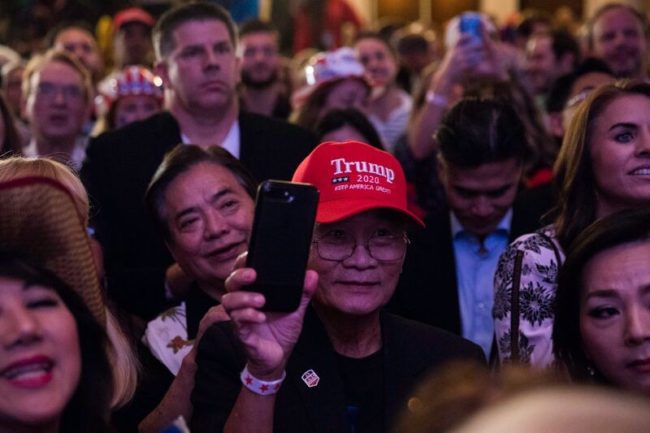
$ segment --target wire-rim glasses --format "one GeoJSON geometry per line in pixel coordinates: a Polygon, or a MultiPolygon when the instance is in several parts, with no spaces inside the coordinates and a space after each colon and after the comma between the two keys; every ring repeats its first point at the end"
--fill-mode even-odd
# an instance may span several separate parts
{"type": "MultiPolygon", "coordinates": [[[[379,261],[386,262],[397,261],[404,258],[409,240],[408,236],[404,232],[394,233],[386,231],[372,235],[363,245],[370,256],[379,261]]],[[[352,236],[345,232],[341,231],[337,231],[333,233],[328,233],[312,242],[316,247],[319,256],[324,260],[337,261],[343,261],[352,256],[359,244],[352,236]]]]}

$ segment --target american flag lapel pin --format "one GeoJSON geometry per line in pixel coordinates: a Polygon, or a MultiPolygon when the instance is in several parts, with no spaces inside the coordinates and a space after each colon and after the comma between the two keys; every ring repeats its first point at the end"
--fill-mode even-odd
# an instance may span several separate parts
{"type": "Polygon", "coordinates": [[[303,373],[301,377],[304,383],[310,388],[316,387],[321,379],[319,377],[313,369],[309,369],[303,373]]]}

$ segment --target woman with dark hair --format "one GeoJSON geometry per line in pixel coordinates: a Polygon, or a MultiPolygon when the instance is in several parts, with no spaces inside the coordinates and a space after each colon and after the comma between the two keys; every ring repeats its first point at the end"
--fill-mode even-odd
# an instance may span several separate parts
{"type": "Polygon", "coordinates": [[[500,361],[526,362],[541,367],[550,365],[554,360],[551,338],[554,317],[552,307],[555,297],[557,272],[564,259],[564,251],[579,234],[592,222],[620,210],[650,205],[650,177],[647,172],[650,159],[650,138],[647,127],[650,117],[650,85],[642,82],[622,81],[596,89],[578,107],[564,139],[554,170],[558,199],[552,213],[554,219],[552,223],[536,232],[519,237],[501,256],[495,277],[495,304],[493,312],[500,361]]]}
{"type": "Polygon", "coordinates": [[[650,268],[650,207],[624,211],[612,214],[594,223],[578,236],[568,251],[566,261],[559,274],[553,331],[554,352],[558,360],[575,381],[595,381],[640,392],[650,396],[650,294],[650,268]]]}
{"type": "Polygon", "coordinates": [[[107,432],[112,392],[111,368],[106,353],[106,333],[78,295],[66,284],[53,274],[17,257],[13,252],[1,252],[0,257],[0,318],[0,333],[3,343],[0,347],[0,373],[4,379],[0,383],[0,431],[83,433],[88,432],[107,432]]]}
{"type": "Polygon", "coordinates": [[[3,95],[0,93],[0,158],[9,155],[22,155],[22,140],[16,125],[15,120],[11,112],[3,95]]]}
{"type": "Polygon", "coordinates": [[[345,141],[352,140],[361,141],[380,149],[384,150],[381,140],[376,130],[372,124],[362,112],[354,108],[348,108],[344,109],[335,109],[328,112],[317,124],[315,130],[317,136],[320,142],[333,141],[345,141]]]}

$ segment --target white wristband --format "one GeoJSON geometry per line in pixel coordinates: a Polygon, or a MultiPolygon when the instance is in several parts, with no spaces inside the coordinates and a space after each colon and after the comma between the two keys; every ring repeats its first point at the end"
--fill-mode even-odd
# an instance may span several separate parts
{"type": "Polygon", "coordinates": [[[428,104],[443,108],[447,107],[449,102],[449,98],[443,95],[434,93],[434,92],[430,90],[426,92],[425,99],[428,104]]]}
{"type": "Polygon", "coordinates": [[[282,376],[280,379],[272,381],[267,381],[261,380],[253,376],[248,370],[246,364],[240,375],[241,382],[245,387],[254,393],[260,395],[269,395],[276,394],[279,390],[283,381],[286,377],[286,371],[283,371],[282,376]]]}

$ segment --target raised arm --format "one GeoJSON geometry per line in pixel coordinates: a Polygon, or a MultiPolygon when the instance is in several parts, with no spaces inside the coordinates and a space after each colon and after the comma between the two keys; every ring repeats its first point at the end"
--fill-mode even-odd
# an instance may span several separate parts
{"type": "Polygon", "coordinates": [[[472,68],[479,60],[483,52],[483,45],[477,42],[471,36],[463,34],[456,45],[447,51],[441,63],[429,82],[424,104],[414,111],[408,131],[408,142],[413,155],[416,160],[421,160],[431,155],[436,149],[434,135],[446,110],[460,97],[459,87],[463,74],[472,68]]]}
{"type": "Polygon", "coordinates": [[[251,284],[255,278],[255,270],[248,268],[242,268],[234,271],[225,283],[229,293],[222,298],[222,302],[232,321],[235,334],[243,346],[247,359],[246,368],[242,375],[242,386],[233,408],[225,424],[224,433],[271,433],[273,429],[273,419],[276,395],[286,374],[285,367],[301,332],[305,311],[316,289],[317,275],[314,271],[308,271],[306,275],[302,300],[298,309],[294,312],[286,314],[262,312],[260,309],[265,302],[262,294],[240,290],[243,286],[251,284]]]}
{"type": "Polygon", "coordinates": [[[463,96],[464,91],[463,84],[475,80],[489,78],[499,80],[508,80],[508,69],[513,62],[513,51],[508,49],[506,45],[492,39],[490,35],[483,28],[482,37],[478,39],[468,34],[461,33],[456,45],[448,50],[428,85],[425,102],[421,107],[413,112],[408,134],[408,143],[415,159],[420,160],[426,158],[436,151],[437,145],[434,136],[447,109],[463,96]]]}
{"type": "Polygon", "coordinates": [[[179,371],[159,405],[141,421],[138,427],[139,433],[156,433],[161,431],[172,423],[178,416],[182,416],[187,420],[191,419],[193,409],[190,398],[195,383],[196,365],[196,359],[199,342],[208,327],[215,323],[230,320],[221,304],[210,309],[201,320],[196,338],[192,349],[183,359],[179,371]]]}

